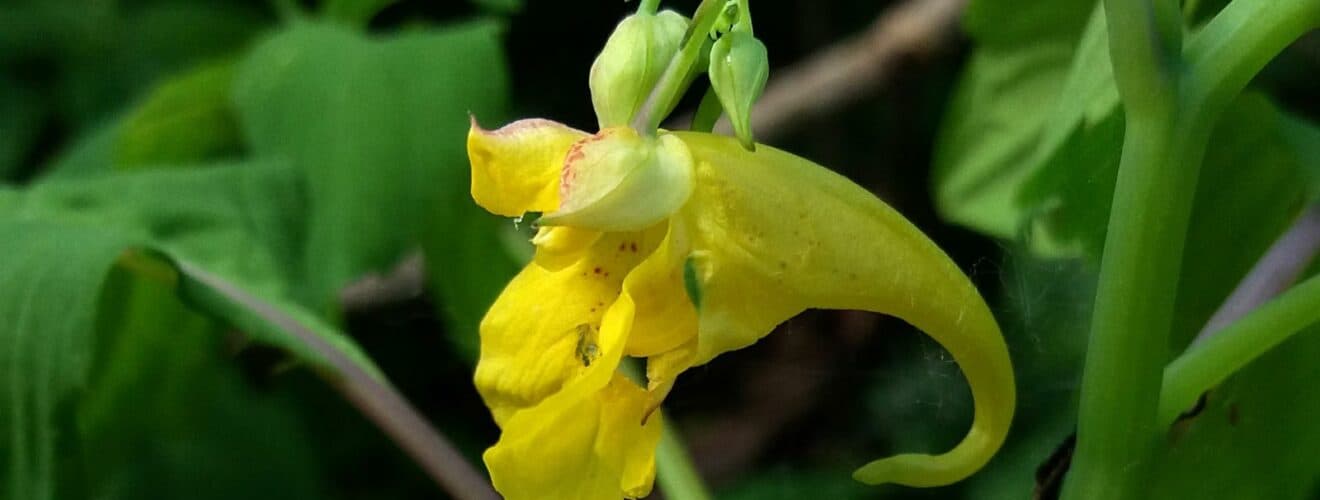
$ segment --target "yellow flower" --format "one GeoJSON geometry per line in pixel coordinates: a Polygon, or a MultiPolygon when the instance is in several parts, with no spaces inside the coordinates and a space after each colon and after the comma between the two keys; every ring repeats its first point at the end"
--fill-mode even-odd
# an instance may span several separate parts
{"type": "Polygon", "coordinates": [[[468,139],[474,200],[491,212],[512,217],[542,212],[534,260],[508,285],[481,323],[481,355],[474,381],[502,430],[501,439],[483,455],[496,488],[509,499],[584,499],[646,496],[652,487],[662,415],[658,407],[681,371],[757,341],[780,323],[809,308],[866,310],[900,317],[935,338],[953,355],[968,379],[975,404],[973,428],[955,449],[940,455],[907,454],[876,460],[854,473],[861,482],[932,486],[955,482],[978,470],[1002,444],[1013,414],[1015,391],[1007,350],[992,315],[968,279],[931,241],[891,208],[848,180],[799,157],[765,146],[746,152],[735,139],[704,133],[660,131],[657,137],[643,137],[628,127],[610,128],[592,136],[549,120],[522,120],[490,132],[473,124],[468,139]],[[644,387],[618,370],[624,357],[646,359],[644,387]]]}

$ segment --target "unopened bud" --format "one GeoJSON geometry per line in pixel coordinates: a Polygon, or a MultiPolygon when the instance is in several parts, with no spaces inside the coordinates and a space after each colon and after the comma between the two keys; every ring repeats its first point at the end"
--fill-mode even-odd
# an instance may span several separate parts
{"type": "Polygon", "coordinates": [[[593,104],[601,129],[627,124],[640,109],[680,46],[689,23],[686,18],[672,11],[665,10],[657,14],[638,13],[623,19],[611,35],[592,66],[589,81],[593,104]]]}
{"type": "Polygon", "coordinates": [[[754,144],[750,121],[751,108],[763,91],[768,78],[768,60],[766,47],[749,32],[735,29],[715,42],[710,53],[709,78],[712,86],[733,127],[735,134],[746,149],[753,150],[754,144]]]}

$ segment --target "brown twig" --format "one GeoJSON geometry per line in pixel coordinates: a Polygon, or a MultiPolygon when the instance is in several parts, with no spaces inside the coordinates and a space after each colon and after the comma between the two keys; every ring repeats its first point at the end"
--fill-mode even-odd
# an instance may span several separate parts
{"type": "MultiPolygon", "coordinates": [[[[966,0],[909,0],[887,10],[876,19],[866,31],[829,47],[787,68],[773,72],[769,86],[752,111],[751,121],[758,140],[769,139],[788,131],[793,124],[801,124],[862,97],[877,88],[891,76],[895,68],[907,57],[931,53],[944,46],[954,33],[957,21],[966,4],[966,0]]],[[[726,117],[717,122],[715,131],[727,134],[732,130],[726,117]]],[[[673,121],[683,124],[691,123],[691,115],[673,121]]]]}
{"type": "Polygon", "coordinates": [[[178,261],[177,265],[181,273],[250,311],[265,321],[292,335],[328,363],[334,371],[327,379],[344,397],[382,430],[436,482],[455,498],[466,500],[486,500],[499,498],[485,479],[470,465],[447,439],[433,428],[401,394],[387,383],[371,375],[324,339],[287,314],[222,278],[186,262],[178,261]]]}
{"type": "Polygon", "coordinates": [[[343,311],[362,311],[385,304],[400,302],[417,297],[424,293],[426,282],[426,262],[422,252],[418,250],[407,254],[389,272],[382,274],[369,274],[344,287],[339,294],[339,301],[343,311]]]}
{"type": "Polygon", "coordinates": [[[1224,327],[1232,323],[1284,291],[1298,279],[1320,250],[1320,204],[1307,209],[1293,224],[1268,250],[1234,290],[1194,339],[1192,345],[1202,342],[1224,327]]]}

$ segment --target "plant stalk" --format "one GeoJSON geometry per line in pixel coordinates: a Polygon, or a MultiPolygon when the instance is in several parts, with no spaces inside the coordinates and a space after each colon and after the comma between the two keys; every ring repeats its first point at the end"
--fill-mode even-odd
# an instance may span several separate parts
{"type": "Polygon", "coordinates": [[[660,0],[641,0],[636,13],[643,14],[655,14],[658,10],[660,0]]]}
{"type": "MultiPolygon", "coordinates": [[[[1139,499],[1148,473],[1148,462],[1162,432],[1161,387],[1184,244],[1201,163],[1213,125],[1220,112],[1271,58],[1320,19],[1320,3],[1313,0],[1235,0],[1192,39],[1184,52],[1173,26],[1182,29],[1175,0],[1105,0],[1115,78],[1126,116],[1125,137],[1102,260],[1079,405],[1077,449],[1062,495],[1066,500],[1139,499]]],[[[1255,348],[1234,350],[1235,357],[1250,357],[1255,348]]]]}
{"type": "Polygon", "coordinates": [[[634,118],[633,128],[643,135],[654,136],[659,124],[674,108],[689,85],[694,66],[700,58],[702,48],[709,37],[709,33],[717,20],[724,4],[723,0],[703,0],[694,14],[688,33],[682,46],[672,59],[640,110],[634,118]]]}
{"type": "Polygon", "coordinates": [[[1208,139],[1207,122],[1191,123],[1175,116],[1147,121],[1133,117],[1128,122],[1103,257],[1079,406],[1078,442],[1063,498],[1095,500],[1140,498],[1139,491],[1146,478],[1146,464],[1160,434],[1156,419],[1163,365],[1167,358],[1168,343],[1186,233],[1200,165],[1208,139]]]}
{"type": "Polygon", "coordinates": [[[1064,485],[1063,498],[1071,500],[1137,499],[1156,440],[1156,411],[1182,257],[1182,252],[1208,129],[1180,110],[1178,89],[1181,76],[1180,39],[1169,28],[1168,10],[1178,13],[1176,2],[1168,0],[1104,0],[1116,83],[1126,115],[1124,142],[1102,259],[1079,404],[1077,444],[1071,470],[1064,485]]]}
{"type": "Polygon", "coordinates": [[[692,462],[691,458],[675,429],[667,419],[664,423],[662,436],[657,451],[657,481],[666,497],[672,500],[709,500],[711,496],[692,462]]]}
{"type": "Polygon", "coordinates": [[[1235,372],[1293,335],[1320,321],[1320,276],[1315,276],[1296,286],[1197,345],[1169,364],[1164,370],[1162,391],[1160,397],[1158,422],[1162,427],[1171,424],[1183,411],[1192,406],[1201,394],[1222,382],[1235,372]]]}

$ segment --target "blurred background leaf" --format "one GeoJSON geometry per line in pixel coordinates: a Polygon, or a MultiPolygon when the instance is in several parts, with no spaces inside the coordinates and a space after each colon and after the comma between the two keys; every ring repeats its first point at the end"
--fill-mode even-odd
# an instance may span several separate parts
{"type": "MultiPolygon", "coordinates": [[[[315,347],[246,304],[221,299],[210,281],[198,281],[140,253],[141,248],[158,250],[180,265],[201,266],[292,317],[371,375],[380,373],[350,339],[287,297],[289,286],[281,270],[289,268],[299,244],[301,172],[287,165],[254,163],[123,173],[82,180],[43,182],[24,191],[5,191],[0,216],[6,234],[23,234],[8,251],[3,273],[14,297],[2,300],[11,323],[1,327],[10,357],[0,360],[0,371],[14,375],[6,399],[22,403],[0,414],[15,442],[9,447],[10,498],[52,498],[73,487],[74,495],[116,495],[134,499],[145,491],[183,491],[209,460],[254,466],[265,462],[298,466],[308,481],[287,483],[297,491],[312,492],[299,484],[316,484],[305,448],[297,458],[265,457],[267,441],[221,440],[249,424],[224,420],[227,401],[175,386],[193,378],[234,391],[232,361],[218,358],[221,336],[204,336],[220,328],[196,313],[172,312],[182,306],[172,293],[154,292],[155,302],[136,296],[148,285],[169,292],[181,279],[187,283],[178,292],[195,310],[239,328],[255,340],[282,348],[332,378],[345,375],[315,347]],[[112,375],[92,377],[88,369],[97,345],[113,345],[111,364],[112,375]],[[125,277],[108,284],[102,281],[116,261],[152,284],[125,277]],[[182,438],[149,445],[133,441],[171,435],[172,429],[204,439],[195,443],[182,438]],[[128,338],[169,336],[168,342],[143,343],[110,337],[121,329],[128,338]],[[115,377],[146,377],[157,369],[166,371],[159,380],[142,380],[126,386],[115,377]],[[109,333],[94,331],[98,323],[125,325],[109,333]],[[155,363],[151,353],[173,348],[160,357],[178,365],[155,363]],[[238,459],[226,453],[255,453],[259,459],[238,459]],[[107,315],[100,316],[97,297],[105,297],[107,315]],[[207,412],[206,418],[188,417],[189,408],[207,412]],[[125,392],[153,403],[134,405],[125,392]],[[173,399],[173,395],[204,398],[194,402],[173,399]],[[97,460],[103,452],[121,460],[97,460]],[[71,420],[70,411],[89,421],[71,420]],[[149,389],[166,383],[160,394],[149,389]]],[[[274,494],[262,484],[281,476],[238,472],[233,473],[234,485],[213,483],[215,496],[251,488],[274,494]]],[[[261,417],[263,403],[254,403],[253,417],[261,417]]]]}
{"type": "Polygon", "coordinates": [[[1320,484],[1320,458],[1313,452],[1320,443],[1320,426],[1316,425],[1315,416],[1320,414],[1320,401],[1313,397],[1314,387],[1305,381],[1315,381],[1320,371],[1315,361],[1320,355],[1320,330],[1313,326],[1271,350],[1208,394],[1206,406],[1190,420],[1175,424],[1151,488],[1152,495],[1230,499],[1314,499],[1320,484]]]}
{"type": "Polygon", "coordinates": [[[978,44],[963,72],[937,143],[933,171],[936,206],[946,219],[1002,238],[1014,238],[1020,230],[1022,211],[1015,202],[1019,187],[1034,169],[1029,161],[1044,133],[1051,106],[1066,106],[1075,96],[1061,93],[1067,80],[1069,63],[1077,49],[1086,14],[1096,3],[1091,0],[1075,0],[1051,2],[1019,2],[984,0],[970,3],[964,22],[967,32],[978,44]]]}
{"type": "MultiPolygon", "coordinates": [[[[231,358],[241,341],[235,333],[222,331],[224,326],[184,306],[167,285],[141,278],[115,267],[105,285],[96,340],[98,356],[85,391],[86,396],[77,407],[75,424],[82,443],[78,457],[82,473],[71,476],[85,478],[84,493],[106,498],[142,498],[159,496],[221,499],[241,495],[247,498],[312,498],[329,494],[318,467],[311,435],[304,429],[291,399],[275,391],[252,391],[249,378],[231,358]]],[[[80,484],[66,476],[60,486],[80,484]]]]}
{"type": "Polygon", "coordinates": [[[238,72],[234,93],[241,124],[254,155],[284,158],[308,172],[310,202],[317,208],[309,213],[306,252],[296,282],[307,284],[298,294],[300,299],[319,308],[333,304],[340,288],[369,271],[384,271],[410,251],[424,244],[441,302],[459,304],[464,316],[456,317],[455,335],[473,335],[481,304],[489,304],[509,275],[499,273],[512,267],[489,236],[492,219],[467,202],[468,171],[464,143],[469,114],[503,116],[506,87],[496,23],[478,22],[438,31],[410,32],[376,40],[334,25],[298,23],[255,48],[238,72]]]}
{"type": "MultiPolygon", "coordinates": [[[[1320,159],[1307,149],[1320,140],[1320,130],[1305,121],[1285,114],[1260,93],[1246,93],[1227,110],[1214,132],[1203,164],[1186,245],[1172,345],[1178,353],[1220,305],[1239,280],[1300,212],[1320,193],[1313,179],[1320,168],[1320,159]]],[[[1103,246],[1122,137],[1122,115],[1115,110],[1103,122],[1072,137],[1049,163],[1024,187],[1023,199],[1042,208],[1035,223],[1041,226],[1056,239],[1078,243],[1085,253],[1097,262],[1103,246]]]]}
{"type": "Polygon", "coordinates": [[[146,167],[168,165],[181,165],[213,158],[238,155],[242,147],[236,118],[230,107],[230,91],[234,74],[234,64],[226,59],[215,63],[203,64],[181,75],[164,80],[125,118],[115,146],[113,165],[118,168],[146,167]]]}

